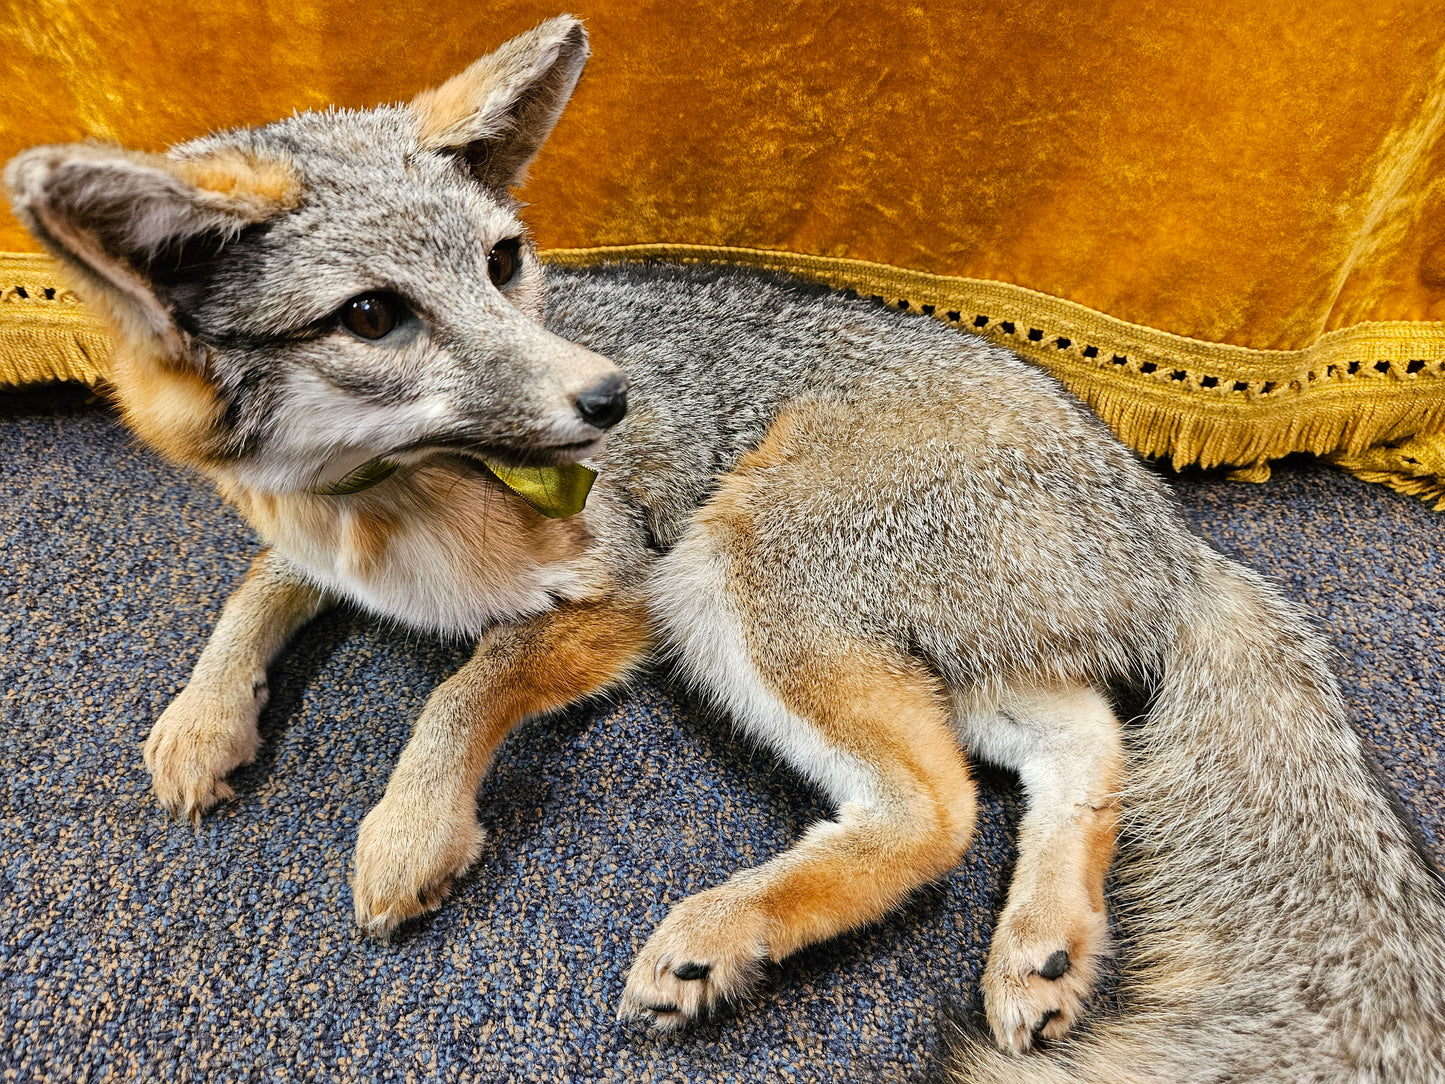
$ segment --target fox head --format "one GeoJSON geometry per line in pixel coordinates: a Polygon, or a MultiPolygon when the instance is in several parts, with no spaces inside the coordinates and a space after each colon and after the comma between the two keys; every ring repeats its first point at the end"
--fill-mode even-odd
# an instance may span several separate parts
{"type": "Polygon", "coordinates": [[[361,111],[304,112],[265,127],[216,133],[155,156],[97,144],[38,147],[13,158],[4,175],[17,216],[67,269],[79,292],[108,322],[115,344],[111,383],[129,422],[139,434],[173,458],[273,493],[321,489],[379,455],[401,463],[446,451],[524,464],[566,463],[593,454],[625,409],[626,379],[611,362],[544,329],[542,270],[509,188],[520,182],[570,96],[590,53],[582,24],[565,15],[545,22],[406,104],[361,111]]]}

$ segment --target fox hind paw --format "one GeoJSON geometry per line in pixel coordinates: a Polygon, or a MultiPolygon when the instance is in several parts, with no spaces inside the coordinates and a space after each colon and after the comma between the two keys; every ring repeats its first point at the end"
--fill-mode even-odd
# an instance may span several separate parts
{"type": "Polygon", "coordinates": [[[1033,937],[1008,920],[1007,912],[995,933],[983,979],[984,1008],[990,1027],[999,1046],[1022,1054],[1040,1039],[1060,1039],[1076,1021],[1097,979],[1099,959],[1108,953],[1107,925],[1103,913],[1093,913],[1067,937],[1033,937]]]}
{"type": "Polygon", "coordinates": [[[644,946],[630,969],[618,1015],[620,1019],[639,1019],[662,1031],[672,1031],[683,1027],[742,997],[758,983],[769,955],[762,915],[732,902],[726,885],[683,901],[673,909],[644,946]]]}

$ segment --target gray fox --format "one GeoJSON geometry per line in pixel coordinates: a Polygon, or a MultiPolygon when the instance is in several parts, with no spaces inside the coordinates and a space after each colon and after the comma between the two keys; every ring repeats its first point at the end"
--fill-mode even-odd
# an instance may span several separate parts
{"type": "Polygon", "coordinates": [[[764,963],[878,918],[961,859],[977,810],[965,753],[1018,772],[1027,798],[1016,866],[981,983],[991,1042],[962,1043],[955,1072],[987,1080],[1445,1080],[1445,893],[1369,769],[1310,624],[1266,584],[1189,533],[1160,482],[1047,375],[1004,350],[926,319],[765,274],[656,265],[544,271],[511,194],[558,118],[589,56],[582,24],[559,16],[522,35],[407,105],[297,115],[262,128],[216,133],[153,156],[97,144],[33,148],[4,172],[15,210],[113,328],[113,391],[131,427],[162,452],[205,473],[270,543],[226,607],[188,685],[155,724],[144,750],[159,801],[190,820],[231,794],[225,776],[256,755],[268,664],[295,630],[337,598],[422,630],[474,638],[475,655],[428,700],[381,799],[360,824],[352,878],[355,921],[377,936],[434,907],[481,852],[474,795],[501,739],[517,721],[617,685],[662,653],[746,732],[821,789],[838,809],[779,856],[677,904],[636,955],[619,1011],[674,1029],[747,992],[764,963]],[[1119,902],[1131,939],[1116,1010],[1075,1022],[1111,948],[1103,886],[1120,830],[1119,902]],[[1106,691],[1122,680],[1154,689],[1145,717],[1125,737],[1106,691]]]}

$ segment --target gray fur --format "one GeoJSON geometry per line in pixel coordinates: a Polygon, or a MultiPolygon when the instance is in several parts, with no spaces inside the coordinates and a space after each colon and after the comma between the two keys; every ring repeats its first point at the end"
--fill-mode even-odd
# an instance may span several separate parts
{"type": "MultiPolygon", "coordinates": [[[[256,224],[209,218],[160,171],[115,153],[61,148],[30,152],[6,171],[19,213],[93,291],[152,306],[225,399],[226,413],[210,469],[266,491],[296,492],[405,445],[417,460],[459,447],[528,463],[595,453],[599,434],[560,414],[581,380],[618,366],[632,379],[632,411],[591,461],[602,473],[581,522],[613,588],[646,594],[718,484],[789,406],[811,402],[833,423],[809,432],[807,462],[780,465],[758,497],[756,559],[736,572],[762,607],[753,617],[764,643],[819,644],[840,634],[918,657],[961,703],[1030,683],[1147,680],[1157,688],[1146,722],[1132,733],[1120,878],[1135,942],[1117,1015],[1024,1059],[965,1044],[957,1070],[966,1079],[1425,1081],[1445,1077],[1445,896],[1369,773],[1313,631],[1266,583],[1213,552],[1185,529],[1160,484],[1056,382],[1011,354],[932,322],[759,274],[659,266],[548,273],[527,242],[517,282],[493,289],[485,262],[496,241],[526,233],[504,186],[536,151],[585,59],[585,41],[541,67],[563,64],[554,87],[528,107],[459,133],[459,146],[424,148],[409,109],[301,114],[265,128],[214,135],[172,151],[175,161],[234,147],[295,165],[304,194],[298,206],[256,224]],[[411,305],[410,323],[384,346],[347,339],[332,317],[345,299],[371,289],[395,290],[411,305]],[[96,247],[79,246],[46,224],[61,221],[96,247]],[[496,154],[464,149],[485,137],[496,154]]],[[[546,41],[571,40],[563,22],[546,41]]],[[[126,334],[160,334],[144,321],[126,334]]]]}
{"type": "Polygon", "coordinates": [[[1437,963],[1445,952],[1445,900],[1440,879],[1372,772],[1327,666],[1328,650],[1305,618],[1260,577],[1206,550],[1201,589],[1179,599],[1179,629],[1165,650],[1163,671],[1145,722],[1130,735],[1124,830],[1114,871],[1133,948],[1126,960],[1117,1014],[1064,1040],[1025,1065],[978,1040],[962,1038],[952,1056],[957,1079],[975,1081],[1330,1081],[1427,1082],[1445,1078],[1445,980],[1437,963]]]}
{"type": "MultiPolygon", "coordinates": [[[[302,114],[263,129],[241,133],[255,152],[296,160],[308,198],[295,212],[243,234],[225,248],[225,258],[179,279],[166,296],[202,342],[217,344],[218,381],[232,397],[236,450],[242,456],[266,443],[258,434],[279,425],[272,409],[284,399],[289,376],[301,368],[376,403],[443,395],[460,408],[443,416],[437,428],[377,433],[380,444],[351,450],[349,464],[415,441],[444,440],[455,430],[502,449],[538,446],[548,404],[538,394],[538,361],[563,352],[529,317],[541,307],[541,274],[529,242],[525,247],[522,273],[503,291],[485,289],[487,254],[497,241],[527,233],[509,196],[477,186],[464,159],[454,155],[416,152],[413,116],[402,107],[360,113],[302,114]],[[336,335],[317,334],[346,299],[374,288],[395,291],[411,304],[418,319],[403,349],[380,352],[361,342],[338,351],[336,335]]],[[[228,146],[237,135],[228,133],[182,147],[183,156],[199,155],[228,146]]]]}
{"type": "Polygon", "coordinates": [[[641,511],[661,545],[675,543],[715,481],[763,436],[780,408],[805,400],[834,403],[856,422],[814,442],[831,466],[818,485],[776,493],[762,540],[780,568],[793,569],[808,589],[797,597],[799,634],[809,627],[841,629],[922,651],[949,682],[969,686],[1057,676],[1098,680],[1156,671],[1164,637],[1171,633],[1170,599],[1198,584],[1193,536],[1178,537],[1177,519],[1159,483],[1050,377],[1005,351],[931,321],[751,272],[616,268],[606,271],[554,272],[548,317],[557,332],[611,358],[631,376],[635,409],[610,436],[597,489],[604,500],[620,489],[641,511]],[[985,625],[971,617],[980,608],[992,616],[985,625]]]}
{"type": "MultiPolygon", "coordinates": [[[[796,642],[839,627],[923,653],[941,677],[965,696],[1022,679],[1151,677],[1156,693],[1145,724],[1132,733],[1119,878],[1136,951],[1128,963],[1118,1016],[1023,1060],[978,1043],[958,1051],[960,1080],[1097,1080],[1433,1081],[1445,1071],[1445,893],[1370,771],[1326,663],[1327,650],[1305,619],[1260,578],[1217,554],[1188,532],[1158,482],[1051,379],[1009,354],[926,320],[736,272],[621,269],[554,275],[550,315],[559,330],[616,359],[631,375],[640,412],[618,429],[601,460],[607,496],[624,490],[660,539],[674,539],[710,481],[760,438],[778,404],[805,395],[834,398],[909,440],[872,444],[865,428],[837,432],[825,451],[835,472],[823,490],[776,492],[759,565],[779,635],[796,642]]],[[[638,538],[607,544],[641,555],[638,538]]]]}

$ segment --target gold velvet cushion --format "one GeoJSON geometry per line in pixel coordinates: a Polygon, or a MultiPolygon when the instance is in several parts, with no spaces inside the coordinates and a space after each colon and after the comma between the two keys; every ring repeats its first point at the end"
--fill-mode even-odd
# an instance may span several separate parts
{"type": "MultiPolygon", "coordinates": [[[[782,268],[972,328],[1046,364],[1139,451],[1181,463],[1232,464],[1262,478],[1269,459],[1297,450],[1329,455],[1358,472],[1437,501],[1445,495],[1445,21],[1418,0],[1223,0],[1207,6],[1159,2],[992,3],[789,7],[761,0],[694,5],[601,0],[567,5],[589,22],[593,62],[524,193],[539,241],[559,263],[662,256],[782,268]]],[[[404,100],[557,9],[556,2],[435,0],[410,16],[360,2],[131,5],[94,0],[83,5],[18,5],[0,26],[6,108],[0,112],[0,158],[31,144],[101,137],[152,150],[216,127],[265,121],[299,108],[404,100]]],[[[0,213],[0,384],[104,377],[106,340],[15,221],[0,213]]]]}

